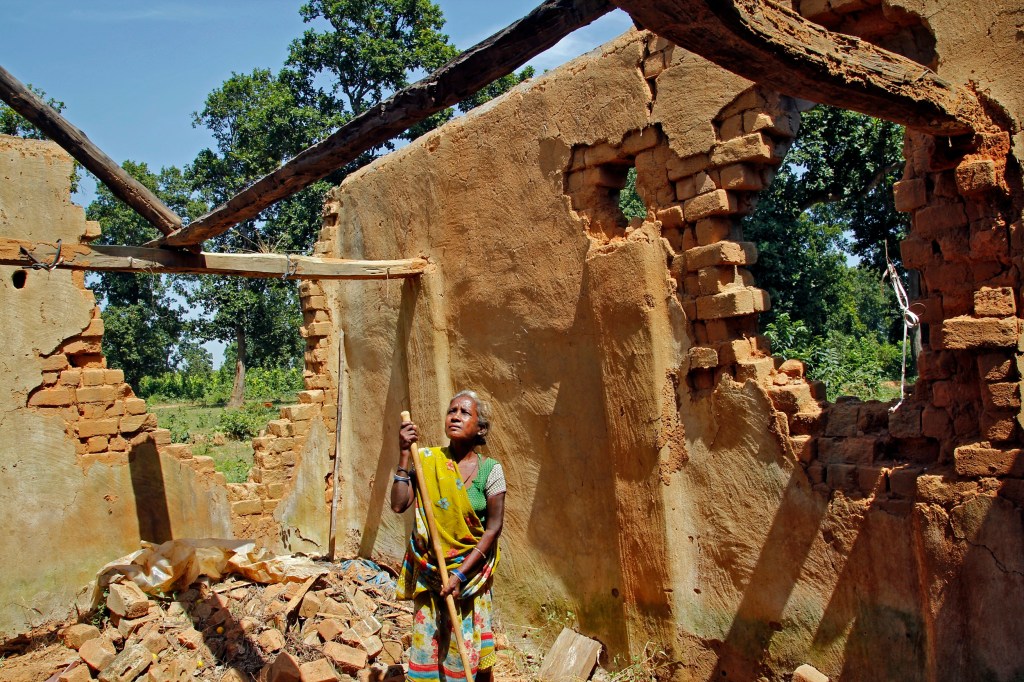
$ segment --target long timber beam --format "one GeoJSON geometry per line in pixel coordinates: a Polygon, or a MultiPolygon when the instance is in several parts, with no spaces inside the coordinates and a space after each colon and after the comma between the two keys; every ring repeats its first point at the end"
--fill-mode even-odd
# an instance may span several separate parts
{"type": "Polygon", "coordinates": [[[54,267],[79,270],[129,272],[144,274],[206,274],[229,275],[256,278],[275,278],[338,280],[374,280],[407,278],[422,274],[429,262],[420,258],[392,260],[352,260],[266,253],[239,254],[199,253],[127,246],[92,246],[81,244],[62,244],[55,244],[0,238],[0,265],[27,267],[54,267]]]}
{"type": "Polygon", "coordinates": [[[591,22],[615,8],[606,0],[548,0],[522,19],[466,51],[447,64],[411,86],[400,91],[384,102],[365,111],[324,140],[298,154],[282,166],[183,228],[145,246],[189,247],[223,233],[239,222],[253,218],[270,205],[299,191],[353,160],[362,153],[389,140],[425,118],[466,98],[500,77],[505,76],[573,31],[591,22]]]}
{"type": "Polygon", "coordinates": [[[0,98],[64,149],[106,185],[114,195],[123,201],[164,234],[170,234],[182,227],[182,219],[150,190],[129,174],[101,150],[80,130],[74,126],[6,70],[0,66],[0,98]]]}

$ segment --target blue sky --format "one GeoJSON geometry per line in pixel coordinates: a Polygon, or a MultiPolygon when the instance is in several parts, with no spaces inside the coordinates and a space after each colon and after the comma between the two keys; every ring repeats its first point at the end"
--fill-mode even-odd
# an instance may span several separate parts
{"type": "MultiPolygon", "coordinates": [[[[191,113],[201,108],[206,95],[234,72],[247,72],[257,67],[278,68],[283,64],[289,42],[306,28],[297,12],[302,0],[129,0],[0,0],[0,64],[23,82],[32,84],[65,103],[64,115],[116,161],[145,161],[153,168],[185,164],[212,142],[204,130],[191,127],[191,113]]],[[[529,12],[541,0],[493,2],[478,0],[440,0],[447,22],[446,31],[456,46],[464,50],[529,12]]],[[[632,23],[621,10],[617,10],[573,34],[530,63],[539,71],[553,68],[627,30],[632,23]]],[[[88,185],[78,199],[86,203],[92,195],[88,185]]]]}

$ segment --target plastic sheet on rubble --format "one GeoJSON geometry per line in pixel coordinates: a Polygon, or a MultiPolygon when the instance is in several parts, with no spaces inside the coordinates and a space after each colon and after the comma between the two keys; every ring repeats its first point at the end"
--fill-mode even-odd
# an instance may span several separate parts
{"type": "Polygon", "coordinates": [[[277,556],[265,549],[257,550],[253,542],[241,540],[215,539],[177,539],[159,545],[143,542],[143,548],[108,564],[101,569],[97,578],[98,587],[103,588],[121,576],[129,578],[147,593],[165,593],[175,589],[185,589],[203,575],[218,581],[227,574],[237,574],[254,582],[265,583],[279,583],[291,581],[301,581],[325,571],[324,567],[304,557],[292,556],[277,556]]]}

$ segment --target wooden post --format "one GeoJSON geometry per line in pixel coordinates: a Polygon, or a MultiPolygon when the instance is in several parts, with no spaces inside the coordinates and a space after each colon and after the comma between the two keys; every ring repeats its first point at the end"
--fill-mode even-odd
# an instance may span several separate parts
{"type": "Polygon", "coordinates": [[[329,539],[329,559],[334,562],[336,555],[337,514],[340,492],[340,483],[339,478],[340,468],[342,436],[343,400],[344,360],[344,332],[339,326],[337,330],[339,348],[338,353],[338,366],[336,386],[337,398],[336,402],[335,447],[333,474],[333,489],[331,509],[329,539]]]}
{"type": "Polygon", "coordinates": [[[181,228],[182,220],[151,191],[128,173],[102,151],[80,130],[72,125],[57,112],[6,70],[0,66],[0,98],[64,149],[105,184],[113,194],[142,216],[165,235],[181,228]]]}

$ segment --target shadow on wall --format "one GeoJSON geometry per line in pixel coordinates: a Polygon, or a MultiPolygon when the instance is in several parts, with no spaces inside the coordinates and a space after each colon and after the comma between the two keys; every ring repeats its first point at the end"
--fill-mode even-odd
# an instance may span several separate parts
{"type": "Polygon", "coordinates": [[[132,447],[129,456],[129,467],[139,531],[140,540],[158,544],[172,539],[173,533],[160,456],[154,443],[147,441],[132,447]]]}

